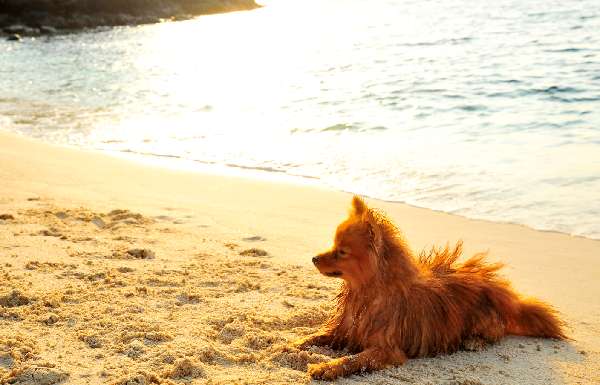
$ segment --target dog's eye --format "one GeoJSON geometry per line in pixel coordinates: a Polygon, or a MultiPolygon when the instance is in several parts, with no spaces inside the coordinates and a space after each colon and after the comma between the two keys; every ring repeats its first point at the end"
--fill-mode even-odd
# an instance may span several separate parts
{"type": "Polygon", "coordinates": [[[348,254],[347,253],[345,250],[339,249],[338,249],[337,252],[338,257],[344,257],[348,254]]]}

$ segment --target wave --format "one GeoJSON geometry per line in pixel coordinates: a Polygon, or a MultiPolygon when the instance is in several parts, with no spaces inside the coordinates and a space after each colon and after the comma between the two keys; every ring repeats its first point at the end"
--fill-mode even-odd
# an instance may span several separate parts
{"type": "Polygon", "coordinates": [[[381,131],[388,130],[388,127],[381,125],[377,125],[365,127],[363,123],[339,123],[337,124],[331,125],[324,128],[317,129],[313,128],[293,128],[288,131],[292,134],[300,133],[331,132],[360,132],[377,131],[381,131]]]}
{"type": "Polygon", "coordinates": [[[399,44],[400,46],[411,47],[431,46],[446,45],[457,45],[470,42],[474,40],[475,38],[468,36],[467,37],[453,38],[445,39],[441,39],[433,41],[420,42],[414,43],[403,43],[399,44]]]}

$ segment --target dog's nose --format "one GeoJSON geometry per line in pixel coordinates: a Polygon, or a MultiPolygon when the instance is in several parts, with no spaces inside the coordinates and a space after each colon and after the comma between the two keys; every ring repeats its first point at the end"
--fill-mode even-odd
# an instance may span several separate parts
{"type": "Polygon", "coordinates": [[[312,260],[313,264],[314,264],[316,265],[318,261],[319,257],[317,256],[313,257],[312,260]]]}

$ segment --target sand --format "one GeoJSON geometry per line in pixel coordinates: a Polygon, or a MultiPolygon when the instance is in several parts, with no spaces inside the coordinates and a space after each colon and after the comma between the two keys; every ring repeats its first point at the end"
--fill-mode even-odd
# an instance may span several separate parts
{"type": "MultiPolygon", "coordinates": [[[[314,331],[327,316],[340,281],[319,276],[309,258],[329,245],[335,226],[347,213],[350,195],[312,186],[174,170],[86,151],[59,147],[0,132],[0,384],[287,384],[311,382],[305,373],[307,363],[320,362],[342,353],[322,348],[301,352],[288,347],[289,342],[314,331]]],[[[507,263],[504,273],[519,291],[539,297],[555,305],[565,318],[572,341],[560,342],[549,340],[511,337],[484,350],[410,361],[404,366],[338,380],[339,384],[599,384],[600,376],[600,242],[561,234],[535,231],[522,226],[479,221],[399,204],[368,200],[371,205],[385,209],[403,229],[415,249],[464,239],[466,253],[489,249],[491,259],[507,263]]]]}

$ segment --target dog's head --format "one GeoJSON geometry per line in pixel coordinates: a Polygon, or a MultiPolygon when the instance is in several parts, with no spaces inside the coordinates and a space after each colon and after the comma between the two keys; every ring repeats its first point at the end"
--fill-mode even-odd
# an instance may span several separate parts
{"type": "Polygon", "coordinates": [[[314,264],[323,275],[341,278],[353,285],[361,285],[369,282],[378,272],[383,244],[383,235],[382,230],[376,218],[376,214],[365,203],[359,196],[353,196],[352,205],[349,217],[337,227],[333,245],[330,250],[320,254],[312,259],[314,264]]]}

